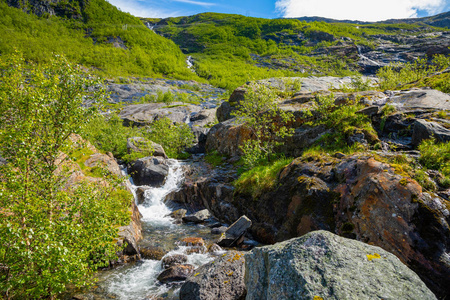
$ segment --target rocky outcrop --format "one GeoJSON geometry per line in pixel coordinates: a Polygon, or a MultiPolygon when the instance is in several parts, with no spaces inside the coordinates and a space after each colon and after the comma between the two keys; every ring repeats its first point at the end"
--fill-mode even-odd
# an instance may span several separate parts
{"type": "Polygon", "coordinates": [[[139,159],[131,164],[128,169],[128,172],[136,185],[147,185],[153,187],[158,187],[164,184],[166,178],[168,174],[169,168],[164,159],[160,157],[144,157],[146,158],[139,159]]]}
{"type": "Polygon", "coordinates": [[[450,130],[446,128],[435,122],[427,122],[426,120],[422,120],[418,119],[419,120],[415,120],[412,137],[412,141],[411,142],[413,146],[418,146],[422,141],[426,139],[435,138],[437,142],[446,142],[450,141],[450,130]]]}
{"type": "Polygon", "coordinates": [[[395,106],[397,110],[405,111],[418,110],[418,109],[435,111],[436,110],[450,110],[450,95],[444,93],[437,90],[427,89],[412,89],[412,90],[400,93],[400,94],[392,97],[387,101],[391,103],[395,106]]]}
{"type": "Polygon", "coordinates": [[[185,183],[178,199],[194,205],[207,207],[219,220],[229,223],[244,214],[252,220],[251,235],[263,243],[270,244],[306,234],[316,230],[325,230],[378,246],[394,254],[418,274],[435,293],[442,295],[446,293],[445,287],[450,285],[450,264],[445,257],[450,248],[450,223],[449,202],[439,197],[423,193],[421,187],[411,178],[397,174],[394,168],[367,155],[351,156],[340,155],[335,157],[325,156],[298,158],[280,172],[276,180],[275,188],[255,198],[245,192],[237,193],[231,185],[215,182],[214,175],[208,180],[203,178],[197,181],[185,183]]]}
{"type": "Polygon", "coordinates": [[[326,231],[315,231],[301,237],[273,245],[253,249],[250,253],[246,254],[245,271],[245,283],[248,291],[246,299],[250,300],[269,299],[380,299],[436,299],[435,295],[431,292],[415,273],[409,269],[396,257],[383,249],[349,239],[343,238],[326,231]]]}
{"type": "Polygon", "coordinates": [[[244,258],[243,253],[235,251],[229,251],[224,255],[212,262],[204,265],[197,269],[194,274],[187,278],[186,282],[182,286],[180,292],[180,300],[208,300],[212,299],[223,300],[241,300],[245,299],[246,289],[244,282],[244,258]]]}
{"type": "Polygon", "coordinates": [[[138,104],[126,106],[120,113],[119,116],[123,121],[125,126],[142,126],[150,124],[155,121],[162,118],[168,118],[175,123],[185,123],[189,116],[194,112],[199,112],[202,108],[199,106],[191,105],[180,102],[175,102],[170,105],[162,103],[158,103],[138,104]]]}

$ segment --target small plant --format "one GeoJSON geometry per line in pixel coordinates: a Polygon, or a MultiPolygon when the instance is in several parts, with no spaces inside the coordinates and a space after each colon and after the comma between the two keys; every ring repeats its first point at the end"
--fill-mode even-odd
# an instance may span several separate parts
{"type": "Polygon", "coordinates": [[[267,191],[274,187],[277,181],[277,177],[280,171],[290,163],[292,162],[292,158],[283,158],[267,164],[256,167],[243,173],[234,183],[235,187],[238,192],[251,195],[255,199],[260,196],[263,192],[267,191]]]}

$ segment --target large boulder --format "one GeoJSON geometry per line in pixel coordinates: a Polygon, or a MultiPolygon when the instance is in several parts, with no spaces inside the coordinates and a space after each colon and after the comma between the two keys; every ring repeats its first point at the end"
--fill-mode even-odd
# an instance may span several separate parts
{"type": "Polygon", "coordinates": [[[246,140],[252,135],[251,131],[247,128],[240,122],[234,118],[221,123],[217,124],[211,128],[208,134],[206,142],[206,151],[213,151],[215,150],[222,154],[227,155],[231,157],[238,155],[243,155],[240,147],[244,142],[246,140]]]}
{"type": "Polygon", "coordinates": [[[180,292],[180,300],[209,300],[213,299],[222,300],[245,300],[246,290],[244,283],[244,257],[243,253],[235,251],[229,251],[223,256],[210,263],[204,265],[197,269],[194,274],[187,278],[186,282],[182,286],[180,292]]]}
{"type": "Polygon", "coordinates": [[[134,162],[129,166],[128,171],[136,185],[147,185],[153,187],[159,187],[164,184],[164,183],[169,171],[169,166],[166,164],[165,159],[158,157],[145,157],[134,162]]]}
{"type": "Polygon", "coordinates": [[[425,120],[417,119],[414,124],[413,132],[412,137],[412,144],[417,147],[423,140],[432,138],[433,137],[440,142],[446,142],[450,141],[450,130],[446,128],[435,122],[429,122],[425,120]]]}
{"type": "Polygon", "coordinates": [[[354,240],[343,238],[326,231],[315,231],[301,237],[273,245],[253,249],[250,253],[246,254],[245,271],[245,283],[248,290],[246,300],[273,299],[285,300],[306,299],[437,299],[434,295],[413,271],[407,268],[398,258],[381,248],[365,244],[354,240]]]}

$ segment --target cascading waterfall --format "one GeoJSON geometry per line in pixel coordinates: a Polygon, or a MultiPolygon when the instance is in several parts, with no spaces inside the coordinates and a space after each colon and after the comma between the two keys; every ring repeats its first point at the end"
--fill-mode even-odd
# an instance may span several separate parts
{"type": "MultiPolygon", "coordinates": [[[[179,225],[173,224],[173,219],[167,215],[172,211],[164,204],[165,197],[170,193],[177,190],[183,179],[183,169],[180,161],[168,159],[169,168],[169,172],[165,183],[162,187],[149,189],[145,193],[145,202],[138,207],[143,217],[141,220],[143,224],[144,241],[150,243],[157,240],[168,239],[174,244],[181,238],[189,235],[204,234],[195,231],[201,230],[205,231],[205,226],[195,226],[179,225]]],[[[108,294],[122,300],[143,299],[149,296],[157,295],[166,299],[178,299],[179,285],[169,285],[158,283],[157,276],[163,271],[160,260],[145,260],[145,259],[133,265],[126,265],[113,270],[107,271],[100,275],[100,280],[99,284],[108,294]]],[[[188,255],[188,259],[187,263],[195,266],[199,266],[208,262],[213,259],[212,255],[193,253],[188,255]]],[[[187,247],[178,246],[165,255],[179,254],[188,254],[187,247]]],[[[134,195],[137,188],[130,179],[129,186],[134,195]]]]}

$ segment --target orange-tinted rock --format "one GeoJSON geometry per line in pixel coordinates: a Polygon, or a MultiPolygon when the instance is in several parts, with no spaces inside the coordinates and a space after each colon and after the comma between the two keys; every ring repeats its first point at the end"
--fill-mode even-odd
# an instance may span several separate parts
{"type": "Polygon", "coordinates": [[[202,238],[192,237],[188,237],[181,240],[181,244],[179,245],[188,246],[205,246],[205,243],[203,239],[202,238]]]}

